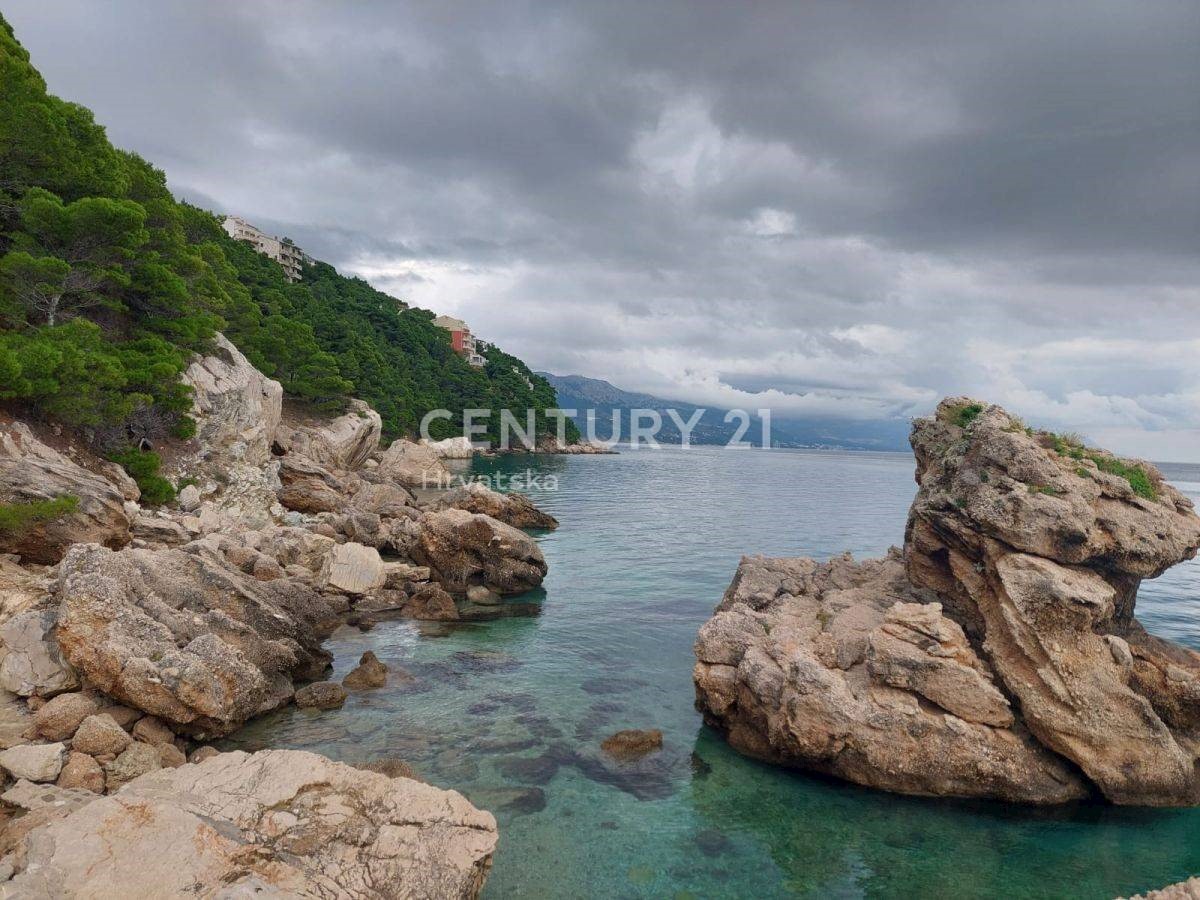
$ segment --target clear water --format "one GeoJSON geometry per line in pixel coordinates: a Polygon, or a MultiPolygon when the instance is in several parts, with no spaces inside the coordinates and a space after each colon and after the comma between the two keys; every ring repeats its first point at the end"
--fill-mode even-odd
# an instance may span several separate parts
{"type": "MultiPolygon", "coordinates": [[[[875,556],[900,539],[914,488],[912,458],[906,455],[788,451],[729,451],[705,449],[628,452],[608,457],[513,458],[472,462],[476,472],[525,469],[558,476],[559,490],[531,494],[563,523],[557,532],[538,536],[550,566],[539,615],[423,632],[410,622],[385,622],[366,633],[343,627],[329,643],[339,678],[366,648],[415,676],[413,683],[352,695],[342,710],[322,713],[286,709],[255,723],[231,742],[244,747],[283,746],[312,749],[349,762],[389,756],[405,759],[430,783],[457,789],[498,815],[502,836],[485,896],[601,898],[940,897],[1115,897],[1200,874],[1200,811],[1118,809],[1096,805],[1033,811],[996,804],[904,798],[768,767],[738,756],[702,723],[692,704],[692,642],[731,578],[741,553],[875,556]],[[598,742],[616,729],[649,726],[665,731],[665,750],[629,771],[607,766],[599,755],[598,742]]],[[[1200,566],[1186,562],[1143,590],[1138,612],[1150,630],[1200,648],[1200,566]]],[[[1193,494],[1200,494],[1200,467],[1168,467],[1168,477],[1193,494]]]]}

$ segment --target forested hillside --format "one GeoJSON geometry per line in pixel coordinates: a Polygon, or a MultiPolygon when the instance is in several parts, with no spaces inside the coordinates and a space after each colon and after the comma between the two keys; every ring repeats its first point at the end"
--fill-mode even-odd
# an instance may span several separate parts
{"type": "Polygon", "coordinates": [[[173,199],[163,173],[135,154],[114,148],[88,109],[52,96],[7,23],[0,17],[0,326],[0,399],[28,414],[74,427],[106,452],[118,452],[134,438],[190,435],[190,398],[178,379],[193,353],[207,351],[214,333],[222,330],[258,367],[282,383],[287,395],[333,411],[357,395],[380,411],[387,435],[411,434],[427,410],[447,408],[457,419],[435,423],[435,437],[459,432],[463,408],[495,409],[492,436],[498,432],[499,409],[511,408],[523,422],[527,408],[539,409],[539,431],[552,433],[556,422],[541,412],[556,405],[554,390],[520,361],[493,348],[486,351],[487,366],[476,370],[452,352],[445,332],[433,326],[431,312],[405,309],[394,299],[321,263],[306,267],[302,282],[289,285],[277,264],[225,235],[215,215],[173,199]]]}

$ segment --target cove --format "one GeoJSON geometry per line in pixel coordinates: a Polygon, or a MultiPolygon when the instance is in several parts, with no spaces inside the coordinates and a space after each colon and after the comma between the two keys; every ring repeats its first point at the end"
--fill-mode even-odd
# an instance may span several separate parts
{"type": "MultiPolygon", "coordinates": [[[[551,569],[542,591],[511,602],[538,612],[448,628],[386,620],[367,632],[342,627],[328,643],[339,680],[369,648],[394,669],[385,689],[353,693],[342,709],[318,714],[291,706],[255,722],[225,743],[230,748],[284,747],[309,749],[351,762],[400,757],[432,784],[457,790],[496,814],[502,834],[485,897],[1114,897],[1182,880],[1200,868],[1200,810],[1146,810],[1087,805],[1049,810],[895,796],[760,765],[737,754],[702,724],[692,705],[692,641],[724,591],[742,554],[829,556],[850,549],[859,557],[879,554],[902,539],[902,524],[914,492],[911,455],[804,451],[737,451],[676,448],[597,457],[515,456],[471,461],[472,473],[556,475],[558,491],[530,491],[533,501],[560,520],[560,530],[537,536],[551,569]],[[620,728],[661,728],[665,749],[629,768],[614,767],[599,755],[599,741],[620,728]]],[[[1142,586],[1138,617],[1154,633],[1200,648],[1200,565],[1193,560],[1142,586]]],[[[1163,475],[1194,498],[1200,497],[1200,466],[1165,466],[1163,475]]]]}

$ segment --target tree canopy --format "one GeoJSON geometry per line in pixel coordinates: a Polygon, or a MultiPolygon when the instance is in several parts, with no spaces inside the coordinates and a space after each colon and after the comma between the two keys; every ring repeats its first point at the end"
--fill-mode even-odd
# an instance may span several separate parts
{"type": "MultiPolygon", "coordinates": [[[[189,435],[190,398],[179,378],[192,355],[209,350],[214,332],[223,331],[261,371],[280,381],[289,396],[330,411],[343,407],[349,396],[359,396],[380,411],[388,437],[414,433],[424,414],[435,409],[449,409],[453,419],[435,421],[434,437],[460,432],[463,409],[493,409],[488,436],[498,438],[501,409],[508,408],[523,423],[528,408],[536,411],[538,433],[553,433],[557,421],[545,413],[556,405],[554,390],[519,360],[491,347],[484,368],[474,368],[452,351],[447,333],[433,325],[431,312],[408,308],[360,279],[344,277],[324,262],[306,266],[301,282],[289,284],[278,264],[225,234],[216,215],[173,199],[163,173],[140,157],[113,147],[88,109],[50,95],[7,22],[0,18],[0,261],[0,400],[22,404],[30,413],[82,429],[109,452],[123,451],[134,436],[189,435]]],[[[568,423],[569,438],[579,433],[568,423]]]]}

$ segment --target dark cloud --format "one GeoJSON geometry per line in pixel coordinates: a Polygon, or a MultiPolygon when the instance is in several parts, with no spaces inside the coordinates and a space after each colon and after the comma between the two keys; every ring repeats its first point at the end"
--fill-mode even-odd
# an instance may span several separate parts
{"type": "Polygon", "coordinates": [[[116,140],[163,165],[181,194],[291,236],[313,253],[424,306],[465,315],[479,331],[543,368],[577,372],[697,402],[775,406],[792,414],[896,417],[924,409],[941,393],[973,391],[1018,405],[1034,419],[1099,431],[1148,454],[1163,439],[1200,457],[1199,261],[1200,215],[1200,5],[1174,2],[858,3],[326,3],[10,2],[4,11],[56,92],[91,106],[116,140]]]}

